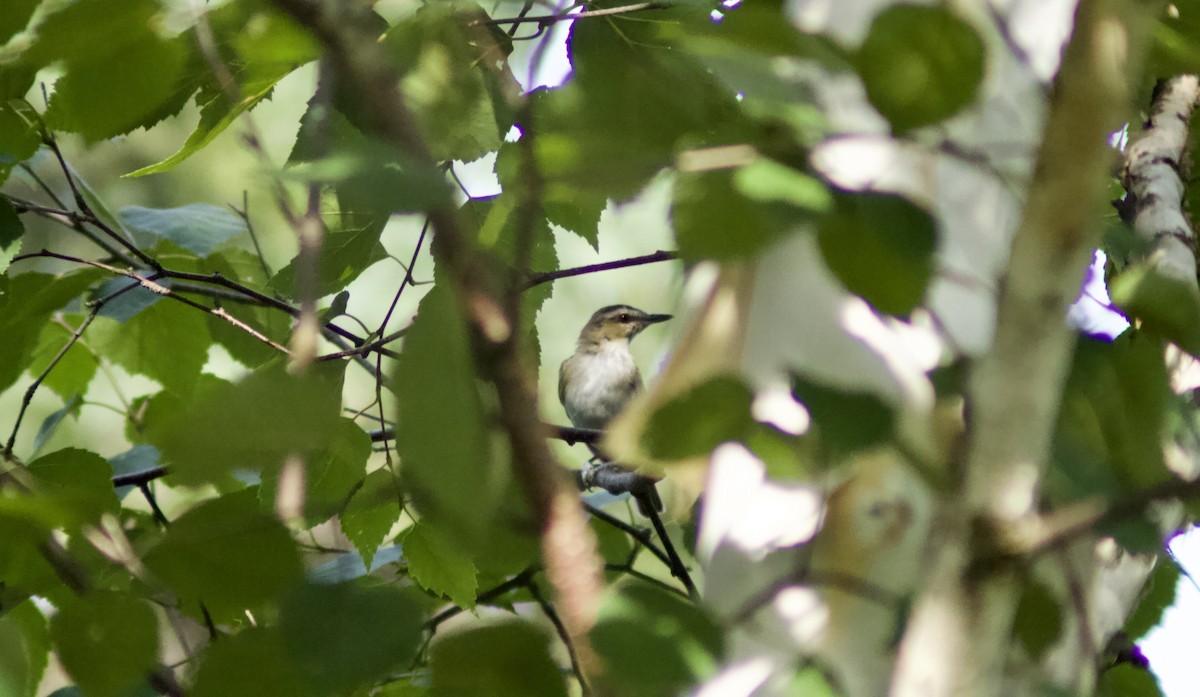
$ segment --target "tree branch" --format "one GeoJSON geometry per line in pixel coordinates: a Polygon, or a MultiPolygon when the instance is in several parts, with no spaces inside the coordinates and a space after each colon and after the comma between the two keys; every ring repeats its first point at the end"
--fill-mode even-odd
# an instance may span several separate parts
{"type": "Polygon", "coordinates": [[[540,25],[547,25],[569,20],[603,17],[634,13],[668,8],[670,3],[662,2],[642,2],[623,6],[578,12],[569,12],[544,15],[522,16],[474,22],[473,25],[486,26],[513,25],[529,23],[536,23],[540,25]]]}
{"type": "Polygon", "coordinates": [[[610,270],[630,267],[658,262],[674,260],[678,258],[678,253],[671,251],[659,251],[651,254],[607,262],[553,271],[536,273],[531,275],[524,285],[525,290],[541,284],[564,278],[610,270]]]}

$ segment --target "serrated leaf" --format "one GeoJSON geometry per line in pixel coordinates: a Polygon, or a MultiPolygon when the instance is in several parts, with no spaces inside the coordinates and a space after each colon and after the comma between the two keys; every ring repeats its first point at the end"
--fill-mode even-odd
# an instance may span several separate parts
{"type": "Polygon", "coordinates": [[[196,309],[177,302],[158,303],[134,316],[122,325],[97,321],[91,330],[90,337],[104,355],[134,374],[144,375],[158,381],[164,388],[182,395],[189,395],[194,391],[197,378],[207,359],[208,349],[211,343],[203,313],[196,309]]]}
{"type": "Polygon", "coordinates": [[[356,688],[369,687],[393,670],[409,667],[417,651],[424,629],[422,611],[413,598],[403,590],[394,586],[363,587],[353,584],[307,585],[288,595],[281,603],[279,625],[287,658],[301,680],[319,694],[348,692],[356,688]]]}
{"type": "Polygon", "coordinates": [[[359,552],[366,567],[370,568],[376,552],[401,514],[400,496],[394,476],[386,468],[368,474],[358,491],[354,493],[345,509],[338,518],[343,532],[359,552]]]}
{"type": "Polygon", "coordinates": [[[205,649],[202,663],[189,694],[195,697],[291,697],[306,694],[300,677],[284,653],[281,636],[276,628],[252,627],[222,638],[205,649]]]}
{"type": "Polygon", "coordinates": [[[1062,633],[1063,614],[1060,603],[1050,588],[1036,581],[1031,581],[1024,585],[1018,605],[1014,622],[1014,634],[1032,658],[1036,660],[1041,658],[1062,633]]]}
{"type": "Polygon", "coordinates": [[[926,211],[900,196],[870,192],[852,194],[840,193],[835,196],[835,209],[819,221],[818,240],[825,262],[851,292],[858,294],[880,311],[905,317],[921,302],[934,271],[934,255],[937,233],[934,220],[926,211]]]}
{"type": "Polygon", "coordinates": [[[122,697],[142,683],[157,663],[158,645],[157,621],[153,611],[147,604],[129,597],[107,592],[94,592],[85,597],[65,600],[50,623],[50,632],[57,648],[57,656],[70,675],[89,697],[122,697]]]}
{"type": "MultiPolygon", "coordinates": [[[[366,432],[351,419],[343,417],[338,420],[327,447],[306,463],[304,482],[304,518],[309,528],[322,523],[345,506],[354,488],[364,477],[366,464],[371,452],[371,441],[366,432]]],[[[279,470],[263,467],[261,496],[269,504],[276,500],[279,470]]]]}
{"type": "MultiPolygon", "coordinates": [[[[8,199],[0,197],[0,274],[4,273],[19,250],[21,239],[24,233],[24,227],[8,199]]],[[[0,158],[5,157],[4,153],[0,152],[0,158]]],[[[3,162],[0,162],[0,167],[3,167],[3,162]]]]}
{"type": "MultiPolygon", "coordinates": [[[[32,157],[41,145],[40,117],[28,102],[19,98],[12,98],[5,101],[0,95],[0,184],[5,181],[14,167],[32,157]]],[[[11,257],[5,258],[6,251],[10,251],[13,221],[0,219],[0,272],[3,271],[11,257]]],[[[4,74],[4,68],[0,68],[0,79],[4,74]]],[[[11,208],[6,199],[4,205],[11,208]]],[[[7,213],[2,218],[9,218],[7,213]]]]}
{"type": "Polygon", "coordinates": [[[226,622],[242,616],[244,609],[276,598],[284,590],[303,579],[303,570],[298,550],[288,531],[274,518],[260,509],[254,487],[205,502],[189,511],[172,524],[159,544],[144,555],[145,564],[155,576],[173,588],[194,609],[201,600],[217,622],[226,622]]]}
{"type": "Polygon", "coordinates": [[[475,372],[466,330],[456,299],[440,286],[430,291],[420,303],[419,314],[407,336],[394,376],[399,404],[399,423],[396,446],[403,464],[403,477],[417,507],[466,541],[477,542],[485,537],[504,494],[507,470],[494,459],[490,445],[489,422],[475,372]]]}
{"type": "MultiPolygon", "coordinates": [[[[212,253],[217,246],[247,232],[246,222],[226,209],[203,203],[197,203],[169,209],[155,209],[138,206],[128,206],[119,210],[118,215],[128,228],[156,239],[165,238],[201,257],[205,257],[212,253]]],[[[154,244],[143,245],[150,248],[154,244]]]]}
{"type": "Polygon", "coordinates": [[[755,424],[750,412],[752,395],[749,389],[737,379],[728,377],[717,377],[691,389],[667,402],[652,413],[642,437],[644,446],[649,454],[656,459],[680,459],[704,455],[723,442],[743,440],[749,436],[755,424]]]}
{"type": "Polygon", "coordinates": [[[53,313],[81,295],[100,276],[89,270],[57,277],[34,273],[27,273],[14,277],[6,275],[0,277],[0,336],[5,337],[0,343],[0,391],[10,386],[25,370],[43,327],[53,313]]]}
{"type": "Polygon", "coordinates": [[[527,697],[532,694],[541,697],[564,697],[568,694],[562,672],[550,655],[548,637],[543,631],[522,620],[509,620],[470,628],[441,638],[432,648],[431,662],[433,691],[439,695],[488,695],[492,697],[527,697]]]}
{"type": "Polygon", "coordinates": [[[1153,628],[1159,624],[1166,609],[1174,605],[1181,574],[1179,565],[1169,556],[1163,555],[1158,559],[1153,573],[1145,589],[1144,594],[1130,617],[1125,623],[1124,632],[1134,641],[1142,638],[1153,628]]]}
{"type": "Polygon", "coordinates": [[[438,595],[444,595],[461,608],[474,609],[478,587],[477,572],[472,560],[430,526],[418,524],[411,527],[402,540],[404,556],[407,561],[409,575],[424,589],[438,595]]]}
{"type": "Polygon", "coordinates": [[[294,455],[310,460],[324,452],[338,432],[342,377],[345,363],[325,362],[303,375],[289,375],[281,364],[272,364],[257,371],[236,385],[222,384],[205,393],[199,393],[185,408],[174,410],[151,422],[148,412],[146,435],[150,443],[157,446],[172,469],[172,481],[178,484],[193,485],[220,480],[235,469],[261,471],[276,468],[289,456],[294,455]]]}
{"type": "Polygon", "coordinates": [[[627,584],[618,588],[605,599],[598,621],[590,635],[596,651],[605,662],[604,680],[623,695],[647,697],[681,693],[715,674],[724,651],[722,631],[701,608],[660,589],[643,584],[627,584]]]}
{"type": "Polygon", "coordinates": [[[981,38],[970,25],[945,8],[895,4],[877,15],[862,46],[854,60],[872,104],[889,121],[897,133],[938,122],[955,114],[975,100],[984,76],[985,48],[981,38]]]}

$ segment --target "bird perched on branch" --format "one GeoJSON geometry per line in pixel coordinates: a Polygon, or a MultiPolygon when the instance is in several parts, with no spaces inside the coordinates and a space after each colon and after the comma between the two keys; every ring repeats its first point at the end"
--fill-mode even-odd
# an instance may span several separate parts
{"type": "MultiPolygon", "coordinates": [[[[648,326],[671,319],[671,315],[647,313],[627,305],[612,305],[597,310],[581,331],[575,353],[563,362],[560,369],[559,397],[572,424],[578,428],[604,429],[642,387],[641,375],[629,349],[630,341],[648,326]]],[[[654,486],[654,478],[634,475],[634,486],[627,488],[634,495],[643,514],[663,510],[662,502],[654,486]]],[[[604,468],[619,467],[593,444],[589,444],[598,464],[582,473],[583,483],[589,487],[597,483],[595,475],[604,468]]]]}

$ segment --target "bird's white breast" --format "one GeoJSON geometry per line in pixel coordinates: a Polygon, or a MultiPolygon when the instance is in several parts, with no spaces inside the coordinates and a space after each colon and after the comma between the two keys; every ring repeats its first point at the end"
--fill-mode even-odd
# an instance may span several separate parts
{"type": "Polygon", "coordinates": [[[618,413],[641,386],[640,375],[625,342],[605,342],[596,352],[575,354],[570,360],[567,369],[570,373],[570,378],[564,391],[564,406],[572,423],[582,428],[602,428],[618,413]]]}

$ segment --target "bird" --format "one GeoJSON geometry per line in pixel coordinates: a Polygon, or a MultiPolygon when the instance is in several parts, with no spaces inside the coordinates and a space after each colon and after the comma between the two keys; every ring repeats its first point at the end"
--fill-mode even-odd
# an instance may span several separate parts
{"type": "MultiPolygon", "coordinates": [[[[631,340],[649,326],[669,320],[673,316],[666,314],[651,314],[627,305],[609,305],[596,311],[581,330],[575,352],[561,364],[559,376],[559,398],[571,423],[578,428],[603,429],[643,387],[642,378],[629,348],[631,340]]],[[[647,516],[664,508],[654,485],[655,479],[634,474],[633,486],[628,489],[634,494],[641,512],[647,516]]],[[[588,444],[601,468],[609,467],[625,473],[629,471],[614,464],[595,444],[588,444]]],[[[591,486],[596,469],[583,471],[583,482],[591,486]]]]}

